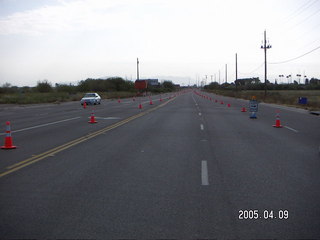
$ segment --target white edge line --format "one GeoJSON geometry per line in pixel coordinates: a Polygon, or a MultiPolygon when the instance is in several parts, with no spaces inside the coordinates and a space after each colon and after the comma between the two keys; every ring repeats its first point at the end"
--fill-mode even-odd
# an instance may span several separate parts
{"type": "MultiPolygon", "coordinates": [[[[81,118],[82,117],[73,117],[75,118],[71,118],[58,121],[44,124],[39,125],[35,126],[22,129],[11,131],[13,133],[20,132],[33,129],[47,126],[60,123],[63,122],[69,121],[81,118]]],[[[0,135],[5,135],[5,133],[1,133],[0,135]]]]}
{"type": "Polygon", "coordinates": [[[297,133],[298,133],[298,130],[296,130],[290,127],[286,126],[283,126],[286,128],[297,133]]]}
{"type": "Polygon", "coordinates": [[[208,174],[207,161],[203,160],[201,163],[201,177],[202,185],[209,185],[208,176],[208,174]]]}
{"type": "Polygon", "coordinates": [[[203,130],[204,130],[204,125],[202,124],[200,124],[200,129],[203,130]]]}

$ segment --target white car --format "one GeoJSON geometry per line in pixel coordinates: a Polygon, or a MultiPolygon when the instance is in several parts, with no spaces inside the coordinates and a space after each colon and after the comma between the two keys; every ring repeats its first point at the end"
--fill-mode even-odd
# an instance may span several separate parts
{"type": "Polygon", "coordinates": [[[95,104],[93,105],[100,104],[101,102],[101,97],[96,93],[86,93],[84,97],[82,98],[80,102],[82,106],[83,105],[85,101],[86,103],[87,104],[95,104]]]}

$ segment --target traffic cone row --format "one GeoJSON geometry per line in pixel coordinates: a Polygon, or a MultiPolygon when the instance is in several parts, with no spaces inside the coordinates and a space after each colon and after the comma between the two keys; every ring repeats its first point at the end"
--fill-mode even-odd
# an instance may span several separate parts
{"type": "MultiPolygon", "coordinates": [[[[15,149],[18,147],[14,145],[13,146],[13,141],[11,133],[11,125],[9,121],[7,121],[6,124],[6,134],[3,147],[2,145],[1,148],[2,149],[15,149]]],[[[96,119],[95,118],[94,111],[92,111],[91,113],[90,120],[87,122],[91,124],[97,123],[96,119]]],[[[87,105],[85,101],[83,104],[83,108],[86,109],[87,107],[87,105]]],[[[143,104],[139,103],[139,109],[142,109],[142,105],[143,104]]],[[[150,105],[154,104],[153,103],[151,97],[150,100],[150,105]]],[[[118,98],[118,102],[120,103],[121,102],[120,98],[118,98]]],[[[161,95],[160,97],[160,101],[163,101],[161,95]]],[[[135,98],[131,99],[134,101],[135,101],[135,98]]],[[[175,98],[178,95],[174,95],[175,98]]]]}
{"type": "MultiPolygon", "coordinates": [[[[13,141],[11,133],[11,125],[9,121],[7,121],[6,124],[6,130],[5,143],[2,147],[1,145],[1,149],[15,149],[18,147],[13,145],[13,141]]],[[[275,125],[271,125],[274,127],[277,128],[281,128],[283,127],[281,124],[279,111],[276,115],[276,120],[275,125]]],[[[95,118],[93,110],[90,117],[90,121],[87,122],[91,124],[97,123],[97,122],[95,118]]],[[[195,91],[193,92],[196,93],[196,94],[211,101],[213,99],[206,96],[200,94],[195,91]]],[[[251,112],[250,114],[250,118],[255,119],[257,118],[255,112],[251,112]]],[[[246,108],[244,107],[242,107],[241,112],[247,112],[246,108]]],[[[87,105],[85,101],[82,108],[86,108],[87,105]]],[[[143,104],[139,103],[139,109],[142,109],[142,105],[143,104]]],[[[150,105],[153,105],[152,100],[150,97],[150,105]]],[[[231,107],[231,104],[227,104],[228,107],[231,107]]],[[[217,103],[218,101],[217,99],[213,100],[217,103]]],[[[222,100],[220,103],[223,104],[224,104],[222,100]]],[[[162,99],[160,96],[160,101],[162,101],[162,99]]],[[[118,102],[120,102],[120,98],[119,97],[118,102]]],[[[171,96],[169,96],[169,98],[170,100],[171,96]]],[[[133,97],[133,101],[135,101],[135,100],[133,97]]],[[[176,95],[173,96],[176,97],[176,95]]]]}
{"type": "MultiPolygon", "coordinates": [[[[195,94],[205,99],[207,99],[211,101],[215,101],[213,102],[217,103],[220,102],[216,99],[213,100],[213,98],[199,93],[196,91],[194,91],[195,94]]],[[[226,104],[224,102],[224,101],[221,100],[220,103],[222,105],[226,104]]],[[[231,107],[231,106],[230,102],[228,105],[227,103],[227,107],[231,107]]]]}
{"type": "MultiPolygon", "coordinates": [[[[220,102],[221,105],[224,105],[225,104],[224,101],[220,100],[222,101],[219,101],[216,99],[213,100],[211,97],[208,97],[204,95],[199,93],[196,91],[194,91],[195,94],[203,98],[206,98],[211,100],[209,101],[214,101],[216,103],[220,102]]],[[[246,107],[242,107],[241,110],[241,112],[247,112],[247,111],[246,107]]],[[[250,116],[250,118],[256,118],[256,114],[252,114],[254,115],[250,116]]],[[[230,102],[228,105],[227,103],[227,107],[231,107],[231,106],[230,102]]]]}

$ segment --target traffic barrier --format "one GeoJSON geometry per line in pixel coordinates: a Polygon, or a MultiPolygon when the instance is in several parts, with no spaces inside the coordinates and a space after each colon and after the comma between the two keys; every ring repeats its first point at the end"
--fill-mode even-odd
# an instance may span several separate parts
{"type": "Polygon", "coordinates": [[[92,111],[90,119],[91,120],[87,122],[92,124],[94,123],[98,123],[97,122],[95,119],[94,112],[92,111]]]}
{"type": "Polygon", "coordinates": [[[280,128],[284,127],[281,125],[279,113],[277,113],[276,117],[276,121],[275,125],[272,126],[276,128],[280,128]]]}
{"type": "Polygon", "coordinates": [[[5,145],[0,147],[2,148],[0,149],[16,149],[17,147],[13,145],[13,142],[11,134],[11,128],[10,123],[8,120],[6,123],[6,130],[5,145]]]}

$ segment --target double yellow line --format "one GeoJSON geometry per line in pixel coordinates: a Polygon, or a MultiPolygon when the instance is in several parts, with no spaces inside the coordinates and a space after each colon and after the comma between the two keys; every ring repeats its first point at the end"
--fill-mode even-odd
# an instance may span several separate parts
{"type": "Polygon", "coordinates": [[[49,150],[43,153],[39,154],[27,159],[7,167],[7,171],[0,173],[0,178],[14,172],[19,170],[30,165],[46,158],[51,157],[58,153],[62,151],[70,148],[83,142],[91,139],[97,136],[116,128],[125,124],[133,120],[143,116],[164,106],[170,102],[174,100],[174,98],[156,107],[152,108],[123,120],[114,124],[92,133],[86,135],[49,150]]]}

